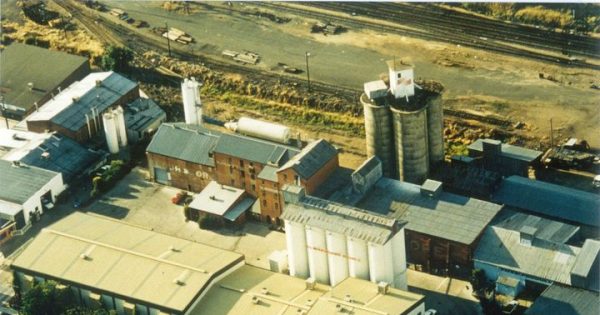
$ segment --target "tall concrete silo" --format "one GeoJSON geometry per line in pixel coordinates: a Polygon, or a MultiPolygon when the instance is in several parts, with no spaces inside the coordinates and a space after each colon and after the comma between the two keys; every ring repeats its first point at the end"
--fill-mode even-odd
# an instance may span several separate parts
{"type": "Polygon", "coordinates": [[[382,80],[370,82],[364,84],[365,94],[361,95],[360,101],[363,107],[365,122],[366,147],[367,157],[377,156],[381,160],[383,176],[390,178],[395,178],[396,174],[394,146],[394,139],[391,114],[386,98],[388,88],[382,80]]]}
{"type": "Polygon", "coordinates": [[[428,102],[427,107],[428,134],[429,148],[429,159],[431,166],[444,160],[444,151],[443,128],[443,111],[441,97],[439,96],[433,96],[428,102]]]}
{"type": "Polygon", "coordinates": [[[421,184],[427,177],[429,170],[429,156],[427,110],[425,104],[414,110],[406,110],[396,107],[392,107],[394,133],[395,137],[396,156],[397,162],[398,176],[401,181],[405,181],[417,184],[421,184]]]}

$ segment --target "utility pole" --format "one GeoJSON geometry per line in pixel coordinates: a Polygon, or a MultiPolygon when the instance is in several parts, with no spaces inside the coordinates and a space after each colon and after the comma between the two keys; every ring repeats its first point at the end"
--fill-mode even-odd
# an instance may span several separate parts
{"type": "Polygon", "coordinates": [[[307,81],[308,87],[308,91],[310,94],[311,90],[310,78],[309,65],[309,60],[310,54],[309,52],[305,52],[306,62],[307,81]]]}
{"type": "Polygon", "coordinates": [[[167,39],[168,51],[169,57],[171,57],[171,49],[170,45],[169,30],[168,24],[169,23],[165,22],[167,39]]]}
{"type": "Polygon", "coordinates": [[[553,122],[551,117],[550,122],[550,132],[551,148],[555,147],[554,146],[553,131],[553,122]]]}

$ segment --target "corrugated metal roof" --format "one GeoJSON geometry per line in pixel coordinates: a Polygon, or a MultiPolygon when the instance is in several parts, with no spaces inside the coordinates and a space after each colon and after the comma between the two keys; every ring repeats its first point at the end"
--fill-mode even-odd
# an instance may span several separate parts
{"type": "Polygon", "coordinates": [[[296,204],[290,203],[286,204],[284,211],[281,217],[283,219],[332,232],[339,233],[351,237],[378,244],[385,244],[399,229],[397,220],[378,215],[361,209],[351,207],[314,197],[306,196],[301,199],[300,203],[296,204]]]}
{"type": "Polygon", "coordinates": [[[420,191],[420,186],[413,184],[385,178],[381,178],[374,186],[370,193],[356,205],[359,207],[408,222],[405,229],[469,245],[473,243],[487,225],[501,209],[500,205],[476,199],[443,192],[437,197],[431,197],[423,196],[420,191]]]}
{"type": "Polygon", "coordinates": [[[577,275],[583,277],[588,277],[593,270],[592,269],[595,262],[597,261],[600,254],[600,242],[596,240],[590,239],[586,239],[579,255],[571,272],[572,274],[577,275]]]}
{"type": "Polygon", "coordinates": [[[269,165],[265,165],[265,166],[258,175],[258,178],[261,179],[267,180],[273,182],[278,182],[277,173],[278,168],[269,165]]]}
{"type": "Polygon", "coordinates": [[[126,123],[127,129],[142,132],[146,131],[149,126],[158,120],[162,120],[166,119],[166,113],[151,99],[141,97],[126,105],[124,116],[126,123]]]}
{"type": "Polygon", "coordinates": [[[233,187],[220,184],[215,181],[211,181],[200,193],[195,196],[193,200],[189,205],[190,208],[217,215],[222,216],[231,209],[233,204],[240,199],[245,192],[243,189],[233,187]]]}
{"type": "Polygon", "coordinates": [[[496,225],[509,230],[517,231],[521,231],[525,228],[534,228],[535,238],[536,238],[559,244],[565,243],[569,240],[579,231],[579,227],[535,216],[522,213],[516,213],[496,225]]]}
{"type": "Polygon", "coordinates": [[[552,284],[537,298],[533,304],[525,313],[528,315],[544,315],[553,314],[576,315],[596,315],[600,314],[599,293],[586,290],[572,287],[567,287],[556,284],[552,284]]]}
{"type": "MultiPolygon", "coordinates": [[[[534,161],[542,155],[542,152],[521,147],[508,144],[501,144],[501,155],[510,158],[530,162],[534,161]]],[[[467,147],[471,150],[483,153],[483,142],[491,139],[479,139],[467,147]]]]}
{"type": "Polygon", "coordinates": [[[86,93],[80,97],[69,106],[50,119],[54,123],[72,131],[76,131],[82,128],[86,123],[85,114],[90,114],[92,107],[96,109],[98,113],[102,113],[109,107],[115,104],[117,100],[130,91],[137,88],[137,83],[134,82],[117,73],[112,72],[108,77],[102,80],[100,85],[96,85],[86,93]]]}
{"type": "Polygon", "coordinates": [[[497,226],[490,226],[485,231],[480,241],[474,256],[474,260],[501,268],[525,274],[531,276],[570,285],[571,283],[571,277],[570,272],[580,251],[580,248],[563,244],[559,244],[548,242],[538,239],[534,239],[531,246],[521,244],[519,231],[508,230],[497,226]]]}
{"type": "Polygon", "coordinates": [[[147,152],[153,153],[186,161],[208,166],[214,166],[214,158],[209,154],[216,145],[222,133],[214,131],[195,125],[187,125],[183,123],[163,123],[160,127],[147,148],[147,152]]]}
{"type": "Polygon", "coordinates": [[[289,160],[293,156],[298,153],[297,149],[258,139],[238,135],[226,134],[222,134],[213,152],[215,152],[263,164],[281,165],[289,160]]]}
{"type": "Polygon", "coordinates": [[[328,142],[323,139],[320,139],[309,144],[278,170],[281,171],[292,167],[300,177],[304,179],[308,179],[324,166],[329,161],[337,155],[337,149],[328,142]]]}
{"type": "Polygon", "coordinates": [[[518,176],[511,176],[503,180],[499,188],[492,196],[493,201],[510,206],[569,221],[597,227],[600,227],[600,195],[586,192],[541,181],[526,178],[518,176]]]}
{"type": "Polygon", "coordinates": [[[362,163],[352,174],[352,175],[357,174],[364,176],[368,175],[372,170],[381,165],[381,163],[380,159],[376,156],[371,156],[373,157],[369,158],[362,163]]]}
{"type": "MultiPolygon", "coordinates": [[[[34,102],[38,102],[44,96],[56,89],[58,85],[70,76],[76,70],[88,62],[87,58],[42,48],[36,46],[23,44],[14,42],[3,49],[0,53],[0,76],[2,79],[0,82],[5,103],[23,108],[24,110],[28,110],[34,106],[34,102]],[[30,91],[28,83],[34,83],[34,88],[30,91]]],[[[80,78],[73,78],[74,81],[80,78]]]]}
{"type": "Polygon", "coordinates": [[[243,256],[233,252],[170,236],[127,224],[117,220],[75,212],[42,230],[14,261],[11,267],[18,270],[23,269],[96,289],[100,292],[128,297],[134,303],[155,305],[168,309],[168,313],[185,312],[202,292],[210,287],[215,278],[235,264],[243,262],[243,256]],[[85,260],[82,254],[90,258],[85,260]],[[183,282],[179,285],[176,280],[183,282]]]}
{"type": "Polygon", "coordinates": [[[33,166],[22,165],[19,167],[15,167],[11,161],[0,160],[0,199],[18,204],[23,204],[45,185],[57,176],[61,176],[59,173],[43,169],[33,166]]]}

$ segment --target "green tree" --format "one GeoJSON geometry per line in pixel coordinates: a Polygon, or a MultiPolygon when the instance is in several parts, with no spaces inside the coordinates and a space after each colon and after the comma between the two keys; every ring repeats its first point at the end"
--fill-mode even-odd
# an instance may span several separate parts
{"type": "Polygon", "coordinates": [[[37,284],[23,295],[20,313],[24,315],[59,315],[64,313],[66,309],[73,307],[74,303],[73,295],[70,290],[57,290],[57,283],[53,281],[46,281],[37,284]]]}
{"type": "Polygon", "coordinates": [[[102,309],[92,309],[79,306],[78,306],[66,310],[62,315],[114,315],[117,313],[113,310],[107,311],[108,310],[102,309]]]}
{"type": "Polygon", "coordinates": [[[105,70],[111,70],[119,72],[126,72],[129,70],[131,61],[133,60],[133,53],[130,49],[126,47],[114,46],[110,45],[106,50],[104,54],[101,59],[101,67],[105,70]]]}

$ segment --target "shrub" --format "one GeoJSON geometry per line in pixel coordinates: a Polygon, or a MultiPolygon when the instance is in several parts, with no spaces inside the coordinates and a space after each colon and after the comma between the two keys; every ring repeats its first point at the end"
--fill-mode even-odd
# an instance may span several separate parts
{"type": "Polygon", "coordinates": [[[133,52],[129,48],[125,47],[114,46],[110,45],[106,50],[100,61],[101,67],[105,70],[110,70],[120,72],[126,72],[129,70],[131,61],[133,60],[133,52]]]}

